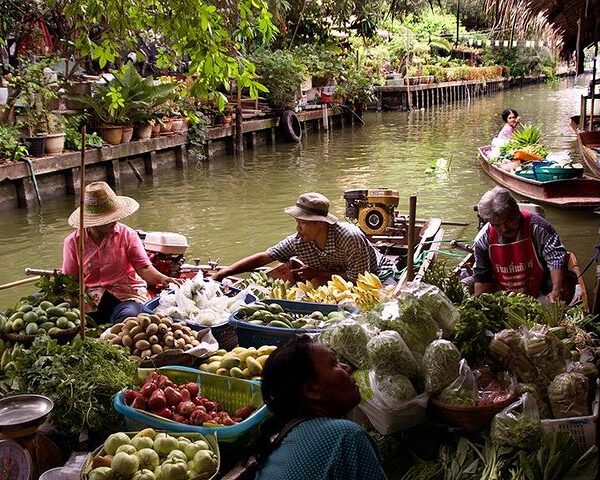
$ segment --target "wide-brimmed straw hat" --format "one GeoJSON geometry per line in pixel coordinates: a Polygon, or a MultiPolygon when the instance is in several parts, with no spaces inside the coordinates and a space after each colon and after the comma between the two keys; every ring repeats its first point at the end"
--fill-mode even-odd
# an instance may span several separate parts
{"type": "MultiPolygon", "coordinates": [[[[84,196],[84,228],[105,225],[117,221],[128,216],[137,211],[139,207],[139,203],[132,198],[125,196],[118,196],[106,182],[94,182],[86,185],[84,196]]],[[[68,220],[69,225],[75,228],[79,228],[80,218],[80,208],[77,208],[70,216],[68,220]]]]}
{"type": "Polygon", "coordinates": [[[329,214],[330,201],[324,195],[314,192],[308,192],[299,196],[295,205],[285,208],[284,212],[299,220],[310,221],[321,221],[331,224],[335,224],[339,219],[333,215],[329,214]]]}

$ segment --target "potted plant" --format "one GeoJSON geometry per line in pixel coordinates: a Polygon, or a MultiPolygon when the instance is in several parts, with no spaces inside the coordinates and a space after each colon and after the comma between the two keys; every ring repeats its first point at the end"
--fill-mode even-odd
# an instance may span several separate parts
{"type": "Polygon", "coordinates": [[[8,162],[17,161],[24,157],[28,156],[28,151],[21,141],[21,132],[18,126],[6,124],[0,124],[0,163],[4,163],[8,162]]]}
{"type": "Polygon", "coordinates": [[[44,150],[46,154],[59,154],[64,150],[65,138],[65,130],[67,123],[66,118],[62,115],[51,112],[50,111],[46,117],[46,135],[45,148],[44,150]]]}

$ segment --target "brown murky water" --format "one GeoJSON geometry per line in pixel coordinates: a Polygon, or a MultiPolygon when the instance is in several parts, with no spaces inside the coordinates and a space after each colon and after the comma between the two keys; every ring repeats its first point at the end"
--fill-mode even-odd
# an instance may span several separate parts
{"type": "MultiPolygon", "coordinates": [[[[576,139],[569,126],[569,116],[578,113],[580,96],[588,79],[509,90],[490,97],[432,109],[427,111],[367,113],[365,126],[310,133],[301,145],[287,144],[260,147],[241,158],[221,157],[185,171],[164,171],[141,185],[125,184],[121,193],[135,197],[141,205],[140,210],[125,221],[134,228],[180,232],[188,237],[188,258],[198,257],[204,262],[210,258],[226,263],[269,246],[294,230],[294,221],[281,210],[294,202],[298,194],[312,190],[320,191],[331,199],[333,214],[343,217],[343,191],[349,188],[382,186],[398,189],[401,194],[401,209],[406,211],[410,194],[418,197],[417,213],[419,217],[438,216],[446,220],[472,222],[468,227],[447,227],[445,239],[471,240],[476,231],[472,207],[484,192],[495,185],[477,166],[476,147],[488,143],[502,127],[500,112],[508,106],[517,109],[525,123],[541,123],[544,143],[553,151],[566,149],[575,159],[579,156],[576,139]],[[440,157],[450,162],[450,170],[432,174],[425,172],[440,157]]],[[[43,209],[28,213],[18,210],[0,212],[3,227],[0,231],[1,284],[22,278],[24,267],[51,268],[60,266],[62,238],[71,230],[65,221],[77,202],[72,196],[45,202],[43,209]]],[[[585,264],[593,252],[597,240],[600,217],[590,212],[575,212],[546,208],[546,216],[555,225],[568,248],[576,253],[581,264],[585,264]]],[[[0,308],[5,307],[33,289],[29,286],[0,291],[0,308]]],[[[593,288],[593,275],[587,275],[588,289],[593,288]]]]}

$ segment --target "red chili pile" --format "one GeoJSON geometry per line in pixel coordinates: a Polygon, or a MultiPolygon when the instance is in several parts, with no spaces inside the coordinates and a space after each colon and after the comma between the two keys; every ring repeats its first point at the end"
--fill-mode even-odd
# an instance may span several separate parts
{"type": "Polygon", "coordinates": [[[148,376],[139,390],[126,390],[124,394],[126,404],[130,407],[150,412],[166,419],[186,424],[200,426],[230,426],[240,422],[247,418],[255,411],[255,406],[249,405],[241,408],[231,415],[225,411],[218,402],[199,396],[199,385],[193,382],[189,382],[178,386],[165,375],[161,375],[154,371],[148,376]]]}

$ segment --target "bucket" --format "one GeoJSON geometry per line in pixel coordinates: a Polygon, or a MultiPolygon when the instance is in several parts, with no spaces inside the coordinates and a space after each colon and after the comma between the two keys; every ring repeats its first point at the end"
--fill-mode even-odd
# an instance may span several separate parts
{"type": "Polygon", "coordinates": [[[39,480],[60,480],[65,478],[62,474],[63,467],[56,467],[58,468],[53,468],[47,471],[40,475],[39,480]]]}

